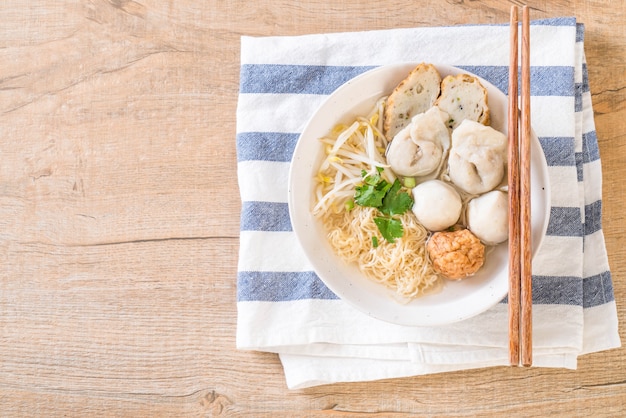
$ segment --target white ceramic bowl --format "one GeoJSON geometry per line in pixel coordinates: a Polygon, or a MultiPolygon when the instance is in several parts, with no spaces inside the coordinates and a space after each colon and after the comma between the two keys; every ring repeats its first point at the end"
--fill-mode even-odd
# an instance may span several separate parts
{"type": "MultiPolygon", "coordinates": [[[[502,243],[487,255],[485,265],[473,277],[460,281],[445,281],[441,291],[417,298],[403,305],[393,298],[393,291],[365,277],[355,265],[345,263],[333,251],[328,243],[323,225],[311,213],[314,203],[314,178],[324,155],[323,149],[318,139],[327,134],[337,123],[350,123],[358,115],[367,114],[378,98],[390,94],[394,88],[419,63],[404,63],[376,68],[360,75],[347,82],[330,95],[310,119],[300,137],[294,152],[289,175],[288,204],[293,229],[305,253],[318,276],[338,297],[370,316],[395,324],[414,326],[436,326],[464,320],[485,311],[502,300],[508,294],[508,242],[502,243]]],[[[533,256],[538,249],[546,230],[549,216],[549,182],[545,157],[534,133],[531,144],[531,205],[533,256]]],[[[488,98],[491,114],[491,126],[507,134],[507,96],[490,83],[481,78],[481,82],[488,91],[488,98]]],[[[442,76],[464,72],[458,68],[435,64],[442,76]]]]}

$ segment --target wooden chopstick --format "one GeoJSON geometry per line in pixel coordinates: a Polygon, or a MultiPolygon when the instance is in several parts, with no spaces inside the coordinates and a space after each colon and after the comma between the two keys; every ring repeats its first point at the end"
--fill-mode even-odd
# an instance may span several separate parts
{"type": "Polygon", "coordinates": [[[531,193],[530,178],[531,153],[530,148],[531,131],[530,110],[530,39],[529,8],[524,5],[522,13],[522,49],[521,53],[522,69],[521,93],[520,169],[520,232],[521,262],[520,266],[521,274],[521,293],[520,332],[522,365],[527,367],[532,365],[532,292],[531,231],[530,218],[531,214],[530,197],[531,193]]]}
{"type": "Polygon", "coordinates": [[[518,113],[518,6],[512,6],[510,16],[510,48],[508,98],[508,182],[509,204],[509,287],[508,299],[509,319],[509,357],[511,365],[519,366],[520,358],[519,324],[520,318],[520,287],[521,283],[520,268],[520,230],[519,173],[518,113]]]}
{"type": "Polygon", "coordinates": [[[508,106],[508,143],[509,147],[508,164],[509,210],[509,355],[510,364],[528,366],[532,365],[532,280],[530,208],[530,139],[531,135],[530,114],[530,54],[529,11],[527,5],[522,8],[522,38],[521,59],[522,63],[521,100],[521,116],[518,123],[518,7],[512,5],[510,19],[510,46],[508,106]]]}

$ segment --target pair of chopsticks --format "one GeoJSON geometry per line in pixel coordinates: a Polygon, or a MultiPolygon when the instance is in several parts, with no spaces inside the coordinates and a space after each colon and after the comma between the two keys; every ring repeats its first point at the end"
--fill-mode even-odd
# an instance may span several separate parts
{"type": "Polygon", "coordinates": [[[532,363],[532,299],[530,213],[530,138],[531,134],[530,119],[530,54],[529,11],[526,5],[522,10],[521,73],[521,92],[520,99],[521,115],[518,122],[518,6],[512,6],[510,24],[510,49],[508,105],[508,142],[509,230],[509,343],[510,365],[529,367],[532,363]]]}

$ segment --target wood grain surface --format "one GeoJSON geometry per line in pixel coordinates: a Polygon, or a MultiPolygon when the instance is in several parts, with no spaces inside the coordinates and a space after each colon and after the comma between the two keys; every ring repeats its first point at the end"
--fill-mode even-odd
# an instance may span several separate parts
{"type": "Polygon", "coordinates": [[[626,322],[626,247],[624,239],[626,191],[626,6],[621,0],[527,1],[481,0],[367,1],[363,0],[157,1],[152,0],[0,1],[0,339],[0,415],[9,417],[74,416],[248,416],[252,417],[333,416],[514,416],[623,417],[626,406],[626,348],[582,356],[577,370],[498,368],[362,383],[331,385],[289,392],[277,355],[235,350],[236,282],[240,201],[236,175],[235,122],[239,75],[239,41],[241,35],[282,35],[470,23],[507,23],[511,4],[529,4],[533,18],[574,16],[586,25],[586,54],[604,175],[604,228],[621,324],[626,322]]]}

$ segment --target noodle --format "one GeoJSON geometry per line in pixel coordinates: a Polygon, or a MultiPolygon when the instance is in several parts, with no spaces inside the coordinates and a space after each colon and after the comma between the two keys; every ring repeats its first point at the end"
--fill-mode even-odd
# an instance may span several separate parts
{"type": "Polygon", "coordinates": [[[402,223],[404,228],[404,235],[393,244],[385,243],[375,247],[372,242],[372,236],[380,236],[373,219],[378,215],[377,210],[373,208],[356,206],[353,210],[334,214],[329,213],[324,219],[324,223],[329,232],[328,236],[331,246],[340,257],[348,262],[355,262],[359,268],[368,278],[395,290],[398,295],[408,298],[412,298],[423,294],[434,287],[440,279],[429,263],[426,252],[425,243],[429,233],[415,218],[412,212],[408,212],[401,216],[402,223]]]}

